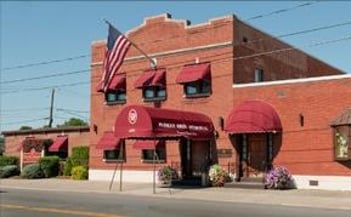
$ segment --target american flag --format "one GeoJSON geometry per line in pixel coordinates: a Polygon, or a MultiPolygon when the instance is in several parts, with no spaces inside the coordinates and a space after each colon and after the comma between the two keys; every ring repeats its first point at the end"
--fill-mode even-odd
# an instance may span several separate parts
{"type": "Polygon", "coordinates": [[[97,89],[104,91],[105,92],[109,86],[114,76],[117,72],[118,70],[121,66],[128,50],[130,49],[131,43],[126,37],[110,24],[108,24],[109,26],[109,30],[107,44],[107,50],[105,56],[105,58],[103,64],[103,72],[102,79],[99,84],[102,87],[97,89]]]}

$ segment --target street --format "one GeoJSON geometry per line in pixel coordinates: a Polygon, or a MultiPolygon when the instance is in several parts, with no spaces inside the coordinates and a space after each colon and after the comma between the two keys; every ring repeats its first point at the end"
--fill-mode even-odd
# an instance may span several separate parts
{"type": "Polygon", "coordinates": [[[107,193],[93,193],[63,192],[32,190],[13,189],[2,189],[0,195],[1,199],[0,210],[1,217],[10,217],[25,216],[29,217],[64,216],[84,216],[107,217],[139,216],[148,217],[162,217],[166,216],[173,217],[185,216],[194,217],[228,216],[243,217],[255,216],[264,217],[282,217],[286,216],[293,217],[301,216],[316,217],[328,217],[332,216],[336,217],[349,216],[349,210],[319,209],[314,208],[256,204],[209,201],[167,198],[160,198],[107,193]]]}

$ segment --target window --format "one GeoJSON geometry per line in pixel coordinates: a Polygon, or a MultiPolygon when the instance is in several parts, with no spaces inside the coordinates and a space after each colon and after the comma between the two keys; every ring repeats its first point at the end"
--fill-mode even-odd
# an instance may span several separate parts
{"type": "Polygon", "coordinates": [[[166,90],[164,86],[146,86],[142,88],[143,96],[144,100],[147,101],[154,101],[165,100],[166,98],[166,90]]]}
{"type": "Polygon", "coordinates": [[[209,96],[211,93],[211,82],[207,80],[198,80],[198,81],[186,83],[184,85],[184,92],[187,98],[188,97],[207,96],[209,96]]]}
{"type": "Polygon", "coordinates": [[[126,103],[126,91],[121,89],[120,90],[116,90],[108,91],[105,95],[105,99],[108,105],[109,104],[122,103],[126,103]]]}
{"type": "Polygon", "coordinates": [[[350,160],[351,158],[351,140],[350,142],[351,136],[351,127],[346,125],[347,126],[338,126],[334,128],[334,156],[335,160],[350,160]]]}
{"type": "MultiPolygon", "coordinates": [[[[143,149],[142,152],[142,161],[145,163],[153,163],[154,157],[154,150],[150,149],[143,149]]],[[[156,158],[155,156],[156,162],[154,163],[164,163],[166,160],[166,152],[165,147],[159,147],[155,150],[156,152],[156,158]]]]}
{"type": "Polygon", "coordinates": [[[103,160],[107,162],[125,161],[125,143],[123,142],[122,141],[119,147],[121,148],[117,149],[109,150],[104,150],[103,153],[103,160]],[[123,149],[122,147],[123,145],[123,149]]]}
{"type": "Polygon", "coordinates": [[[181,84],[183,85],[183,89],[185,96],[190,98],[193,97],[206,97],[210,95],[211,95],[211,67],[210,63],[199,63],[195,64],[185,65],[182,70],[178,75],[176,78],[176,83],[181,84]]]}
{"type": "Polygon", "coordinates": [[[263,77],[263,70],[261,69],[255,69],[255,82],[262,82],[264,80],[263,77]]]}

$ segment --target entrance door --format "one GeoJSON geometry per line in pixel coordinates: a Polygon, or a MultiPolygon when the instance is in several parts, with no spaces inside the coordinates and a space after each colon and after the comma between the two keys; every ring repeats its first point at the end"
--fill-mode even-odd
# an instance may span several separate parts
{"type": "Polygon", "coordinates": [[[190,140],[185,139],[181,139],[180,141],[180,145],[181,163],[182,177],[185,178],[193,177],[192,176],[193,171],[192,168],[192,145],[190,140]]]}
{"type": "Polygon", "coordinates": [[[247,173],[248,177],[263,177],[265,172],[266,162],[267,147],[266,140],[266,135],[264,134],[252,134],[248,136],[248,146],[247,167],[247,173]]]}

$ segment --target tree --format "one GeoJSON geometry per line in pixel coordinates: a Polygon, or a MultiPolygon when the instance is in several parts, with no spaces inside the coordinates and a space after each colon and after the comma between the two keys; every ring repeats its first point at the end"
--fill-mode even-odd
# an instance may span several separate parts
{"type": "Polygon", "coordinates": [[[0,156],[2,156],[4,151],[5,151],[5,141],[3,140],[5,140],[3,136],[0,136],[0,156]]]}
{"type": "Polygon", "coordinates": [[[34,129],[30,126],[21,126],[19,130],[31,130],[34,129]]]}
{"type": "Polygon", "coordinates": [[[66,121],[61,125],[57,125],[57,127],[61,127],[74,126],[87,126],[89,125],[87,121],[86,123],[85,121],[78,118],[70,118],[70,119],[66,121]]]}

